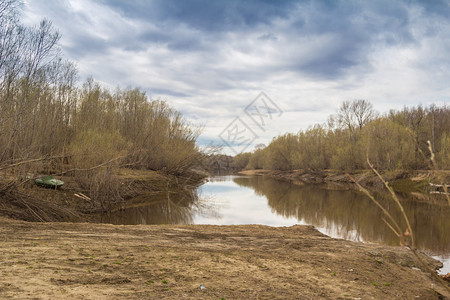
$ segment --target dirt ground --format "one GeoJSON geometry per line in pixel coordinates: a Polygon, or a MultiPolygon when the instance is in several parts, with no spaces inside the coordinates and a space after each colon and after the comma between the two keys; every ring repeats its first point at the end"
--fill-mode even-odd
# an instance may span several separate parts
{"type": "MultiPolygon", "coordinates": [[[[121,226],[81,223],[32,223],[8,219],[0,217],[0,299],[7,299],[433,299],[446,298],[445,290],[424,271],[407,250],[400,248],[350,242],[325,236],[310,226],[296,226],[284,228],[261,226],[206,226],[202,225],[162,226],[121,226]]],[[[441,264],[427,257],[427,261],[433,269],[441,264]]]]}

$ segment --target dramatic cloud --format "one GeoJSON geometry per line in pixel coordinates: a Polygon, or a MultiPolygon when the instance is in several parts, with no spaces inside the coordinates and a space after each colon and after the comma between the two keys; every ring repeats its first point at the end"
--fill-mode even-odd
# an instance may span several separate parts
{"type": "Polygon", "coordinates": [[[137,86],[145,90],[150,97],[165,99],[192,121],[205,127],[201,142],[219,141],[218,136],[238,115],[259,135],[255,143],[267,143],[275,135],[289,131],[295,132],[315,123],[324,122],[329,114],[333,113],[343,100],[368,99],[380,112],[409,105],[447,103],[450,96],[450,39],[450,7],[448,1],[253,1],[159,0],[149,1],[27,0],[24,6],[24,17],[27,24],[34,24],[44,17],[50,18],[62,34],[61,47],[65,56],[77,62],[82,79],[92,75],[95,79],[109,86],[137,86]],[[282,116],[271,119],[263,132],[245,115],[244,109],[261,91],[265,91],[284,112],[282,116]]]}

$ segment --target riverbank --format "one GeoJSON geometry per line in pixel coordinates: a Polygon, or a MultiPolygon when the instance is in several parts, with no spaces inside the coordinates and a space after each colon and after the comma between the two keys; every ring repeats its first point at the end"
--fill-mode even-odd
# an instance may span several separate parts
{"type": "MultiPolygon", "coordinates": [[[[285,171],[257,169],[259,170],[242,170],[237,174],[245,175],[268,176],[295,184],[299,185],[310,184],[328,184],[343,185],[354,184],[353,180],[345,172],[334,170],[326,170],[313,172],[311,171],[299,170],[285,171]]],[[[389,182],[396,192],[422,192],[426,191],[430,188],[429,183],[440,183],[438,178],[431,171],[425,170],[417,171],[391,171],[382,174],[385,180],[389,182]]],[[[380,189],[384,189],[384,186],[380,179],[370,170],[359,171],[351,174],[351,175],[357,182],[366,187],[380,189]]],[[[440,171],[446,182],[450,182],[450,170],[440,171]]]]}
{"type": "Polygon", "coordinates": [[[129,205],[135,205],[163,195],[181,193],[194,189],[205,181],[206,175],[196,172],[190,172],[182,176],[176,176],[157,171],[128,169],[122,168],[115,176],[116,187],[112,189],[115,197],[97,197],[105,193],[111,194],[109,190],[99,189],[94,195],[97,199],[88,197],[90,193],[86,186],[81,185],[75,177],[68,175],[55,177],[64,181],[64,185],[57,189],[44,188],[36,186],[33,180],[22,181],[16,176],[9,175],[0,187],[0,215],[14,219],[29,221],[46,222],[61,221],[80,222],[95,221],[99,213],[120,209],[129,205]]]}
{"type": "MultiPolygon", "coordinates": [[[[125,226],[79,223],[33,223],[0,218],[0,294],[2,298],[41,299],[197,299],[291,299],[295,298],[310,299],[437,299],[446,292],[420,265],[409,251],[403,248],[357,243],[328,237],[320,233],[311,226],[298,226],[277,228],[264,226],[217,226],[195,225],[125,226]],[[200,290],[200,283],[207,288],[200,290]]],[[[428,265],[435,270],[440,266],[440,262],[424,256],[428,265]]]]}

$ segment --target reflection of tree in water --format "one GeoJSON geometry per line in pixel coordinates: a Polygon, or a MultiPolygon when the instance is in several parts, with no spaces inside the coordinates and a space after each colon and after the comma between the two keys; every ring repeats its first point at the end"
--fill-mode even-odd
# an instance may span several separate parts
{"type": "Polygon", "coordinates": [[[215,176],[208,178],[208,181],[211,182],[225,182],[230,181],[233,176],[231,175],[222,175],[220,176],[215,176]]]}
{"type": "MultiPolygon", "coordinates": [[[[377,241],[392,245],[398,245],[398,239],[382,221],[383,215],[380,209],[369,199],[365,196],[352,190],[327,189],[323,186],[313,185],[300,186],[260,176],[238,178],[233,179],[236,184],[254,189],[257,194],[265,196],[268,200],[268,204],[274,212],[285,217],[294,217],[307,223],[324,228],[331,234],[352,240],[377,241]]],[[[447,253],[450,249],[450,210],[448,206],[442,206],[429,203],[419,202],[403,196],[399,196],[416,234],[417,246],[421,249],[427,249],[438,255],[442,253],[447,253]]],[[[376,198],[389,210],[396,220],[401,220],[400,212],[396,208],[393,202],[386,193],[376,193],[376,198]]]]}
{"type": "MultiPolygon", "coordinates": [[[[145,201],[140,200],[138,204],[131,205],[123,210],[115,211],[101,216],[101,222],[106,223],[132,225],[145,224],[193,224],[193,217],[195,214],[212,215],[216,215],[214,203],[205,197],[200,198],[196,188],[191,190],[175,191],[169,191],[154,195],[149,195],[145,201]]],[[[146,198],[140,195],[139,199],[146,198]]]]}

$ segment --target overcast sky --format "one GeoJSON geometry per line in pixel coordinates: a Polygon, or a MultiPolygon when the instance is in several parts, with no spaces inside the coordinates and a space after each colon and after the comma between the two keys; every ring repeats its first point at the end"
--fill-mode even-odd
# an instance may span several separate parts
{"type": "Polygon", "coordinates": [[[269,143],[272,137],[287,132],[296,132],[316,123],[324,123],[329,115],[335,112],[343,100],[368,99],[380,113],[409,106],[450,103],[450,1],[314,1],[152,0],[115,1],[101,0],[25,0],[23,19],[26,24],[36,24],[43,18],[49,18],[62,35],[60,46],[65,57],[77,63],[81,81],[89,76],[109,87],[138,87],[146,91],[149,97],[164,99],[183,114],[188,120],[205,127],[198,143],[205,145],[211,141],[217,144],[227,140],[230,130],[248,130],[253,138],[247,137],[251,145],[247,150],[259,143],[269,143]],[[264,117],[253,116],[248,107],[263,90],[270,99],[258,100],[252,103],[266,112],[264,117]]]}

